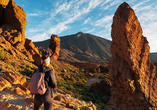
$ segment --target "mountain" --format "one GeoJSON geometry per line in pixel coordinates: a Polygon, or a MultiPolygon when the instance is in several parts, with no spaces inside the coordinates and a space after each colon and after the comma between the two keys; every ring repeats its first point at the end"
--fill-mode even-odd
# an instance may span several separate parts
{"type": "Polygon", "coordinates": [[[156,66],[157,64],[157,52],[153,53],[150,53],[150,58],[151,62],[153,62],[156,66]]]}
{"type": "MultiPolygon", "coordinates": [[[[110,48],[111,44],[111,41],[91,34],[80,32],[78,32],[78,33],[70,35],[60,37],[61,41],[61,46],[60,55],[58,59],[58,60],[62,60],[68,62],[84,62],[101,63],[108,63],[109,60],[111,56],[110,48]]],[[[49,39],[47,40],[38,42],[34,42],[34,45],[39,47],[39,49],[47,49],[49,46],[49,39]]],[[[157,53],[150,53],[150,56],[151,62],[156,63],[157,63],[157,53]]]]}
{"type": "MultiPolygon", "coordinates": [[[[107,63],[109,60],[111,56],[110,48],[111,44],[111,41],[107,40],[91,34],[80,32],[78,32],[78,33],[61,37],[60,36],[61,42],[61,46],[60,55],[58,59],[58,60],[62,60],[68,62],[85,62],[102,63],[107,63]]],[[[35,45],[39,47],[39,49],[47,49],[49,46],[49,39],[44,41],[38,42],[34,42],[35,45]]]]}

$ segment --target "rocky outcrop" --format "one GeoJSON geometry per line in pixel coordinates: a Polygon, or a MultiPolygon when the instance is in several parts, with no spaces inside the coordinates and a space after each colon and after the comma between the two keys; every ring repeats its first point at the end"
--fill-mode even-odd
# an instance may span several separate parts
{"type": "Polygon", "coordinates": [[[0,4],[2,4],[2,6],[6,6],[8,4],[9,0],[0,0],[0,4]]]}
{"type": "Polygon", "coordinates": [[[125,2],[118,7],[118,8],[113,18],[112,30],[111,33],[112,39],[111,48],[112,56],[109,63],[109,74],[112,84],[112,95],[109,102],[106,107],[106,109],[113,110],[152,110],[157,109],[157,81],[155,73],[156,71],[155,66],[150,62],[149,51],[150,47],[149,47],[147,39],[142,34],[142,29],[133,9],[125,2]]]}
{"type": "Polygon", "coordinates": [[[25,41],[25,30],[27,21],[26,20],[26,14],[24,10],[20,7],[16,5],[16,3],[12,0],[10,0],[5,10],[4,18],[5,20],[5,24],[8,24],[12,26],[18,30],[22,34],[21,41],[22,42],[24,43],[25,41]]]}
{"type": "Polygon", "coordinates": [[[53,35],[53,33],[50,40],[50,44],[49,48],[52,50],[53,54],[51,57],[51,58],[55,58],[53,59],[57,60],[59,56],[60,46],[60,39],[57,35],[53,35]]]}
{"type": "Polygon", "coordinates": [[[4,12],[7,5],[9,1],[10,0],[0,0],[0,24],[4,24],[4,12]]]}
{"type": "Polygon", "coordinates": [[[17,94],[28,94],[30,93],[29,88],[30,90],[30,85],[27,81],[26,83],[26,78],[19,74],[16,74],[11,72],[3,71],[3,75],[1,76],[0,77],[0,89],[1,87],[0,91],[2,91],[7,88],[10,87],[11,87],[15,90],[12,90],[17,94]]]}
{"type": "Polygon", "coordinates": [[[5,48],[6,51],[8,51],[15,56],[18,55],[23,58],[32,61],[36,62],[35,63],[40,61],[34,61],[36,60],[40,60],[38,57],[38,59],[34,56],[38,56],[40,57],[39,53],[38,48],[34,46],[33,42],[29,39],[26,39],[25,36],[25,30],[27,21],[26,20],[26,14],[24,10],[20,7],[16,5],[16,3],[12,0],[9,1],[5,0],[1,0],[0,3],[0,38],[0,46],[4,48],[5,48]]]}
{"type": "Polygon", "coordinates": [[[107,95],[111,95],[111,84],[110,80],[106,79],[103,80],[98,83],[94,85],[91,85],[90,89],[93,90],[99,91],[102,92],[107,95]]]}
{"type": "MultiPolygon", "coordinates": [[[[3,110],[31,110],[33,109],[34,103],[32,95],[30,93],[30,83],[26,82],[26,77],[20,74],[15,73],[2,70],[1,72],[0,70],[0,109],[3,110]]],[[[73,109],[78,110],[96,110],[96,106],[91,102],[86,102],[82,100],[77,99],[68,94],[64,94],[56,91],[54,91],[53,96],[54,96],[53,107],[52,109],[61,110],[69,110],[73,109]]],[[[41,108],[42,110],[44,109],[43,104],[41,108]]]]}

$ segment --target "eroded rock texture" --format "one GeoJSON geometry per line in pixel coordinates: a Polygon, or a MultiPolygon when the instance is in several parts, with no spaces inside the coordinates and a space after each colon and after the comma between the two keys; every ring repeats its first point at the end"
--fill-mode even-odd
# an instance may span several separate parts
{"type": "Polygon", "coordinates": [[[112,41],[111,48],[112,56],[109,63],[109,74],[112,84],[112,95],[109,102],[106,107],[106,109],[117,110],[151,110],[156,108],[157,106],[157,81],[155,73],[156,70],[154,65],[150,62],[149,51],[150,47],[149,47],[147,39],[142,34],[142,29],[133,9],[125,2],[118,7],[118,8],[113,18],[112,31],[111,30],[112,41]]]}
{"type": "Polygon", "coordinates": [[[5,24],[8,24],[12,26],[17,29],[17,30],[21,32],[22,35],[21,40],[24,44],[25,40],[25,30],[27,22],[26,18],[26,14],[24,10],[20,7],[16,5],[16,3],[12,0],[10,0],[7,6],[6,6],[4,18],[5,20],[5,24]]]}
{"type": "Polygon", "coordinates": [[[11,1],[5,0],[0,0],[0,46],[4,48],[4,49],[8,51],[15,56],[21,57],[31,61],[38,62],[40,61],[36,61],[34,60],[40,60],[39,58],[37,59],[36,55],[40,57],[39,53],[38,48],[34,46],[33,42],[29,39],[26,39],[25,36],[25,30],[27,21],[26,18],[26,14],[24,10],[21,7],[17,6],[14,0],[9,0],[11,1]]]}
{"type": "Polygon", "coordinates": [[[53,59],[57,60],[59,56],[60,46],[60,39],[57,35],[53,35],[53,33],[50,40],[50,44],[49,48],[52,50],[53,54],[51,57],[51,58],[55,58],[53,59]]]}

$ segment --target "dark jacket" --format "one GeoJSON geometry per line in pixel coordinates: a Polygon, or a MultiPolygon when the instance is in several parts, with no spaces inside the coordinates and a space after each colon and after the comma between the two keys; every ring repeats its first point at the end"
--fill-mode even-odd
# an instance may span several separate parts
{"type": "MultiPolygon", "coordinates": [[[[45,84],[45,85],[47,89],[45,93],[46,94],[40,95],[35,95],[36,98],[42,98],[42,99],[44,103],[47,99],[48,96],[49,98],[50,94],[52,98],[53,96],[53,87],[54,89],[57,85],[56,77],[55,76],[54,72],[51,68],[43,66],[38,66],[39,71],[45,73],[45,78],[44,76],[45,84]]],[[[36,71],[35,69],[34,73],[36,71]]]]}

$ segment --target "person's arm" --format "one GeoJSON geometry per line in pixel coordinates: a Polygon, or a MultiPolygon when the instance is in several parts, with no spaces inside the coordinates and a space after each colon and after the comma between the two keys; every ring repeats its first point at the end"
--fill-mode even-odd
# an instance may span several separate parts
{"type": "Polygon", "coordinates": [[[56,88],[57,87],[57,83],[55,74],[54,74],[53,70],[51,71],[50,71],[49,84],[50,87],[52,88],[56,88]]]}

